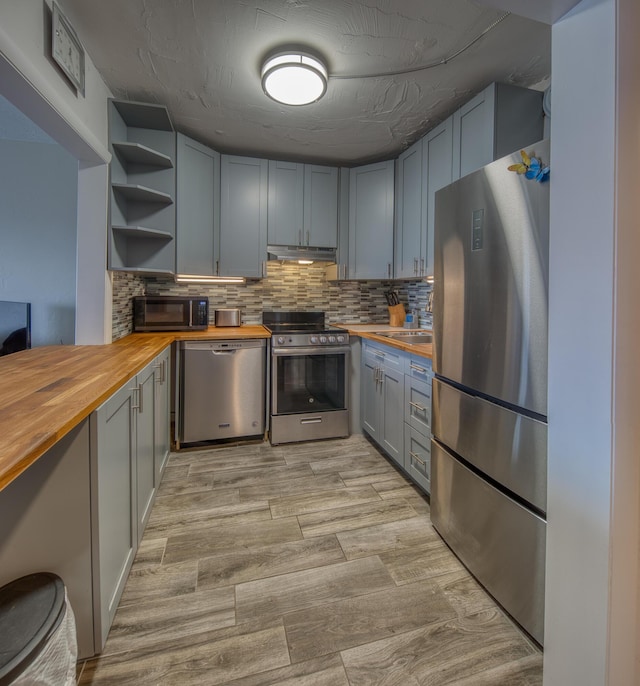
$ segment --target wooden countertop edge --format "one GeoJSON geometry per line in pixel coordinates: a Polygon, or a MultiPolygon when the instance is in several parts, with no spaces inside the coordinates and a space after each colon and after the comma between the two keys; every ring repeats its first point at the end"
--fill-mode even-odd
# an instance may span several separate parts
{"type": "MultiPolygon", "coordinates": [[[[89,402],[83,402],[81,406],[65,415],[55,427],[40,434],[21,432],[21,437],[28,447],[16,450],[16,455],[5,457],[0,451],[0,492],[48,451],[55,444],[83,421],[106,400],[131,379],[168,346],[178,340],[192,340],[254,338],[270,338],[269,332],[260,325],[247,325],[240,327],[210,327],[206,331],[188,332],[139,333],[128,335],[111,344],[91,346],[50,346],[28,350],[16,354],[21,362],[35,363],[46,355],[55,355],[63,367],[65,355],[72,356],[77,350],[96,354],[96,365],[113,366],[114,362],[120,362],[122,372],[111,376],[108,382],[96,381],[94,385],[99,386],[89,402]],[[135,352],[135,358],[127,364],[131,352],[135,352]]],[[[0,436],[9,441],[18,437],[9,430],[3,431],[3,421],[12,422],[11,418],[4,420],[5,406],[0,406],[0,436]]],[[[8,356],[0,361],[0,378],[4,369],[10,369],[16,357],[8,356]]],[[[47,385],[54,385],[57,381],[53,375],[47,378],[47,385]]],[[[34,418],[41,406],[34,403],[34,418]]]]}
{"type": "Polygon", "coordinates": [[[367,331],[360,331],[356,328],[350,327],[350,324],[339,324],[350,332],[349,334],[374,341],[412,354],[432,359],[432,344],[412,344],[401,342],[375,332],[367,331]]]}

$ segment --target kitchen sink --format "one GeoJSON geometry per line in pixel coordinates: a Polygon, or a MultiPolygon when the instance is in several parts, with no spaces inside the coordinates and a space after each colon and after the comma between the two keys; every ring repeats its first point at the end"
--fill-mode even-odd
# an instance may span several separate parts
{"type": "Polygon", "coordinates": [[[432,343],[432,334],[424,332],[392,332],[390,333],[380,333],[379,335],[401,342],[411,344],[427,344],[432,343]]]}

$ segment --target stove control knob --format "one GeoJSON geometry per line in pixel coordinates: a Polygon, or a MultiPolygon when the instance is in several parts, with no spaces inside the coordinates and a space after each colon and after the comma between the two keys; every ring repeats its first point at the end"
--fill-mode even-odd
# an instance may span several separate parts
{"type": "Polygon", "coordinates": [[[328,340],[330,341],[328,342],[333,344],[336,343],[336,337],[334,335],[330,335],[328,340]]]}
{"type": "Polygon", "coordinates": [[[310,343],[313,344],[317,344],[318,342],[318,337],[314,335],[313,334],[310,338],[310,343]]]}
{"type": "Polygon", "coordinates": [[[337,342],[339,343],[343,343],[345,342],[345,338],[344,335],[338,335],[337,338],[337,342]]]}
{"type": "Polygon", "coordinates": [[[321,336],[320,337],[320,343],[322,344],[326,344],[327,342],[327,337],[323,335],[321,336]]]}
{"type": "Polygon", "coordinates": [[[285,343],[285,339],[283,336],[279,336],[277,339],[277,343],[281,345],[285,343]]]}

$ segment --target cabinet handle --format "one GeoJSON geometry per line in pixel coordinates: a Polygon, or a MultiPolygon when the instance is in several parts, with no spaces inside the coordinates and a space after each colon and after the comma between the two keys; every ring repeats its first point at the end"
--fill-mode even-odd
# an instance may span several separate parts
{"type": "Polygon", "coordinates": [[[420,274],[423,275],[424,275],[425,271],[425,262],[424,258],[420,258],[420,274]]]}
{"type": "Polygon", "coordinates": [[[424,406],[420,406],[422,405],[410,401],[409,404],[416,409],[421,412],[426,412],[426,408],[424,406]]]}
{"type": "Polygon", "coordinates": [[[216,260],[215,263],[215,275],[219,275],[219,260],[216,260]]]}
{"type": "Polygon", "coordinates": [[[417,275],[418,273],[418,259],[416,258],[414,258],[414,275],[417,275]]]}
{"type": "Polygon", "coordinates": [[[160,384],[164,384],[166,380],[166,361],[164,358],[161,362],[161,379],[160,384]]]}
{"type": "Polygon", "coordinates": [[[158,369],[159,373],[156,378],[155,381],[157,384],[161,385],[163,381],[163,361],[158,362],[160,363],[154,365],[154,369],[158,369]]]}
{"type": "Polygon", "coordinates": [[[421,459],[414,453],[410,451],[409,452],[410,456],[418,462],[424,467],[426,467],[426,462],[421,459]]]}
{"type": "Polygon", "coordinates": [[[341,264],[343,271],[343,279],[346,280],[347,278],[347,265],[345,262],[342,266],[341,264]]]}
{"type": "Polygon", "coordinates": [[[391,277],[391,263],[388,263],[387,273],[389,280],[391,277]]]}
{"type": "Polygon", "coordinates": [[[427,369],[417,365],[410,363],[410,369],[412,369],[419,372],[424,374],[429,373],[427,369]]]}
{"type": "Polygon", "coordinates": [[[298,234],[298,245],[302,245],[302,230],[299,229],[298,234]]]}
{"type": "Polygon", "coordinates": [[[309,246],[310,244],[310,232],[308,229],[306,232],[306,245],[309,246]]]}
{"type": "Polygon", "coordinates": [[[131,409],[141,411],[142,405],[141,396],[142,398],[141,389],[139,385],[133,388],[132,387],[132,392],[136,394],[136,396],[132,402],[131,409]]]}

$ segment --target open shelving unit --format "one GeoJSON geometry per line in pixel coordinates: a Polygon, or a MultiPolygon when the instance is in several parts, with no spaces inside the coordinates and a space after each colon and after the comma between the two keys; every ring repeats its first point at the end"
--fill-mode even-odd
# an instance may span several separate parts
{"type": "Polygon", "coordinates": [[[171,274],[175,272],[175,259],[176,211],[175,207],[176,185],[175,161],[176,157],[176,136],[165,106],[110,99],[109,104],[109,139],[112,158],[110,169],[110,205],[108,269],[153,274],[171,274]]]}

